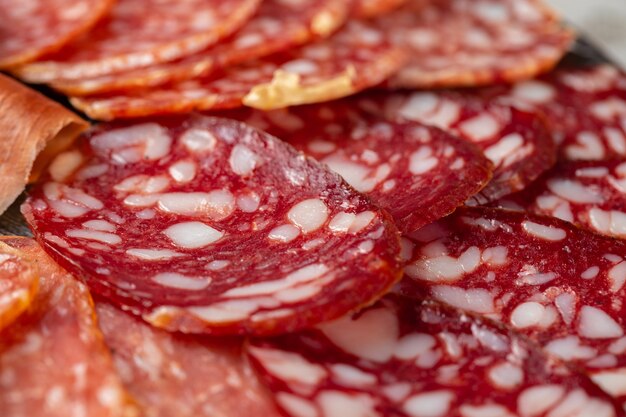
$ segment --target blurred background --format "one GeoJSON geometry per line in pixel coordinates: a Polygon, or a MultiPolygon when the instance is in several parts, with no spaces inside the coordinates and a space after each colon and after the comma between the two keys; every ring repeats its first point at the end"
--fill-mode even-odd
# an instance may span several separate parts
{"type": "Polygon", "coordinates": [[[626,67],[626,0],[545,0],[563,15],[567,20],[575,25],[578,29],[587,34],[589,38],[605,50],[610,57],[615,61],[626,67]]]}

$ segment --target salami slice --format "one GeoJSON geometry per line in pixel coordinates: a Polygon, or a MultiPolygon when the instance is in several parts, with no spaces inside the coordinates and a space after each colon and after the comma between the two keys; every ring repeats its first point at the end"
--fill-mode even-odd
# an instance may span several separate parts
{"type": "Polygon", "coordinates": [[[548,359],[535,348],[513,334],[479,319],[442,308],[434,304],[421,304],[412,299],[388,295],[376,305],[352,316],[343,318],[306,333],[286,336],[271,340],[253,342],[248,351],[262,378],[272,391],[278,405],[286,415],[293,417],[317,416],[322,417],[354,416],[363,417],[441,417],[588,416],[605,417],[622,415],[621,409],[586,377],[573,373],[562,365],[548,359]]]}
{"type": "Polygon", "coordinates": [[[92,78],[71,80],[61,80],[53,83],[52,87],[69,95],[85,95],[106,93],[144,87],[152,87],[170,82],[188,79],[211,73],[223,68],[272,54],[305,43],[319,37],[327,37],[343,24],[348,14],[349,2],[345,0],[301,0],[297,1],[265,0],[261,4],[255,17],[233,36],[208,49],[173,62],[159,64],[124,72],[92,78]]]}
{"type": "Polygon", "coordinates": [[[354,3],[355,3],[353,13],[357,18],[371,18],[379,16],[398,8],[410,0],[355,0],[354,3]]]}
{"type": "Polygon", "coordinates": [[[450,213],[485,186],[491,177],[492,170],[491,163],[473,146],[438,129],[417,123],[403,123],[387,122],[358,108],[353,99],[328,103],[290,108],[266,113],[254,110],[228,113],[288,142],[296,148],[324,163],[340,175],[359,192],[365,193],[377,204],[391,213],[400,229],[405,232],[411,232],[450,213]]]}
{"type": "Polygon", "coordinates": [[[622,160],[612,160],[608,161],[563,161],[522,192],[509,196],[503,200],[497,201],[495,205],[503,207],[517,209],[521,208],[535,213],[559,218],[604,235],[626,238],[626,163],[622,160]]]}
{"type": "Polygon", "coordinates": [[[46,250],[67,269],[84,278],[92,290],[143,317],[157,327],[186,332],[229,333],[282,333],[332,319],[374,300],[397,280],[400,274],[398,233],[389,216],[341,181],[339,177],[277,139],[232,120],[193,116],[182,119],[150,121],[132,125],[102,126],[85,138],[83,149],[77,151],[76,171],[62,178],[49,177],[36,186],[21,210],[46,250]]]}
{"type": "Polygon", "coordinates": [[[412,120],[439,127],[476,145],[495,166],[493,179],[481,192],[472,198],[470,204],[483,204],[522,189],[554,164],[556,157],[556,147],[542,118],[532,113],[510,106],[505,106],[482,99],[477,95],[460,92],[414,92],[373,97],[368,101],[381,106],[386,117],[392,120],[412,120]]]}
{"type": "Polygon", "coordinates": [[[414,246],[412,259],[406,269],[408,291],[414,291],[420,296],[427,296],[462,309],[497,319],[537,341],[548,352],[565,360],[574,362],[588,372],[597,383],[623,403],[626,398],[626,316],[624,299],[626,294],[626,243],[579,229],[561,220],[505,210],[481,208],[459,209],[455,214],[413,235],[405,243],[407,248],[414,246]]]}
{"type": "Polygon", "coordinates": [[[39,280],[39,274],[36,265],[9,246],[0,242],[0,332],[14,321],[20,314],[28,308],[37,291],[39,280]]]}
{"type": "Polygon", "coordinates": [[[518,83],[511,89],[505,89],[506,93],[488,91],[486,94],[499,99],[511,101],[518,105],[541,111],[545,113],[555,140],[560,144],[560,154],[562,159],[573,160],[599,160],[626,157],[626,75],[615,67],[607,65],[602,65],[589,68],[563,68],[539,79],[518,83]]]}
{"type": "Polygon", "coordinates": [[[111,349],[118,372],[129,392],[138,403],[143,415],[153,417],[213,417],[217,416],[244,417],[255,415],[271,417],[280,417],[271,398],[258,381],[242,352],[243,341],[239,339],[223,338],[204,338],[170,333],[156,328],[119,310],[111,305],[103,302],[97,302],[96,307],[99,321],[107,346],[111,349]]]}
{"type": "Polygon", "coordinates": [[[88,33],[65,46],[57,53],[46,56],[44,60],[15,68],[14,73],[28,82],[41,83],[64,79],[73,79],[99,76],[174,60],[204,49],[237,30],[249,19],[259,6],[261,0],[118,0],[108,17],[100,22],[88,33]]]}
{"type": "Polygon", "coordinates": [[[403,51],[392,47],[383,32],[372,26],[358,22],[350,22],[346,27],[326,41],[308,45],[302,48],[226,70],[223,76],[216,78],[199,78],[149,90],[138,90],[117,95],[99,95],[72,98],[71,103],[94,119],[105,120],[184,112],[196,110],[213,110],[246,106],[267,110],[302,104],[326,101],[350,95],[384,81],[402,65],[405,57],[403,51]]]}
{"type": "Polygon", "coordinates": [[[30,308],[11,325],[0,333],[0,407],[3,417],[37,416],[62,417],[124,417],[136,415],[136,411],[120,381],[96,323],[92,300],[86,287],[77,281],[54,263],[33,240],[25,238],[6,238],[2,240],[35,259],[41,273],[40,289],[30,308]]]}
{"type": "Polygon", "coordinates": [[[412,0],[406,7],[382,17],[378,23],[391,31],[397,44],[409,49],[413,59],[388,82],[391,87],[418,88],[474,86],[527,79],[551,69],[564,55],[573,39],[573,32],[561,26],[559,19],[538,0],[488,0],[484,1],[464,0],[450,0],[428,1],[425,8],[422,0],[412,0]]]}
{"type": "Polygon", "coordinates": [[[47,53],[55,52],[72,40],[92,28],[112,7],[114,0],[56,0],[28,2],[9,0],[1,0],[0,5],[0,15],[3,19],[0,23],[0,68],[4,69],[32,61],[47,53]]]}

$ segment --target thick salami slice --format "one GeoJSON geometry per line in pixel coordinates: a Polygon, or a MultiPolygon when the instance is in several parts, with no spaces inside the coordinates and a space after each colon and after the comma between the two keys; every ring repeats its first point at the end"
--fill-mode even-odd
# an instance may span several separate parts
{"type": "Polygon", "coordinates": [[[347,26],[328,40],[310,45],[266,59],[227,69],[223,76],[216,78],[199,78],[181,82],[155,89],[133,91],[117,95],[100,95],[72,98],[72,104],[93,118],[103,120],[173,113],[181,113],[196,110],[213,110],[246,106],[266,110],[286,107],[292,105],[321,102],[350,95],[382,82],[397,70],[404,63],[405,56],[402,50],[392,47],[384,32],[364,23],[350,22],[347,26]]]}
{"type": "Polygon", "coordinates": [[[203,338],[170,333],[156,328],[119,310],[111,305],[103,302],[97,302],[96,307],[99,321],[107,346],[111,349],[117,370],[125,385],[141,409],[141,415],[152,417],[248,417],[254,415],[272,417],[279,416],[270,396],[258,381],[242,352],[243,340],[222,338],[203,338]]]}
{"type": "Polygon", "coordinates": [[[349,4],[348,0],[302,0],[296,1],[266,0],[261,3],[257,14],[238,33],[210,48],[179,60],[115,74],[92,78],[69,80],[61,80],[52,84],[54,88],[68,95],[85,95],[155,86],[208,74],[226,67],[272,54],[310,41],[315,38],[328,36],[343,24],[348,14],[349,4]]]}
{"type": "Polygon", "coordinates": [[[516,84],[512,89],[505,89],[506,93],[489,91],[486,94],[501,100],[511,101],[518,105],[540,110],[546,114],[549,125],[555,139],[560,145],[561,158],[571,160],[599,160],[626,157],[626,75],[615,67],[604,65],[583,69],[563,68],[538,80],[532,80],[516,84]]]}
{"type": "Polygon", "coordinates": [[[608,238],[579,229],[561,220],[505,210],[481,208],[459,209],[453,215],[414,234],[405,243],[406,250],[414,246],[412,258],[406,270],[408,289],[462,309],[497,319],[535,340],[550,353],[580,366],[600,385],[623,403],[626,398],[626,260],[626,242],[608,238]]]}
{"type": "Polygon", "coordinates": [[[538,0],[448,0],[428,1],[425,8],[423,0],[412,0],[406,7],[382,17],[380,23],[394,34],[395,42],[411,51],[412,60],[388,82],[392,87],[420,88],[473,86],[526,79],[551,69],[566,52],[573,38],[572,31],[562,27],[559,19],[538,0]]]}
{"type": "Polygon", "coordinates": [[[485,186],[492,174],[491,164],[478,149],[464,141],[435,128],[412,122],[406,123],[387,122],[359,109],[353,99],[315,105],[297,107],[265,113],[256,110],[230,112],[226,114],[243,120],[288,142],[296,148],[324,163],[340,175],[359,192],[366,193],[377,204],[391,213],[402,232],[411,232],[450,213],[485,186]]]}
{"type": "Polygon", "coordinates": [[[522,192],[507,197],[493,204],[507,208],[528,210],[535,213],[559,218],[604,235],[626,238],[626,162],[622,160],[612,160],[608,161],[563,161],[522,192]]]}
{"type": "Polygon", "coordinates": [[[3,19],[0,23],[0,68],[6,68],[32,61],[47,53],[55,52],[72,40],[87,31],[110,10],[115,0],[65,0],[27,1],[0,0],[0,15],[3,19]]]}
{"type": "Polygon", "coordinates": [[[351,317],[346,317],[307,332],[263,341],[253,341],[248,351],[263,380],[273,392],[276,402],[286,415],[293,417],[315,416],[320,417],[470,417],[585,416],[606,417],[623,415],[618,406],[586,377],[572,372],[560,364],[548,359],[535,348],[513,334],[479,319],[431,304],[421,304],[413,299],[387,295],[381,302],[351,317]]]}
{"type": "Polygon", "coordinates": [[[25,238],[4,238],[3,241],[35,259],[41,273],[39,292],[33,301],[30,308],[11,325],[0,333],[0,409],[3,417],[43,416],[50,417],[121,417],[136,416],[136,411],[121,383],[97,325],[92,301],[87,288],[54,263],[33,240],[25,238]]]}
{"type": "Polygon", "coordinates": [[[355,0],[353,14],[359,18],[371,18],[380,16],[393,10],[408,2],[410,0],[355,0]]]}
{"type": "Polygon", "coordinates": [[[118,0],[107,17],[86,34],[67,45],[60,51],[55,54],[46,56],[44,60],[16,68],[13,72],[25,81],[37,83],[48,82],[63,79],[73,79],[99,76],[174,60],[201,50],[234,32],[248,20],[259,6],[261,0],[118,0]]]}
{"type": "Polygon", "coordinates": [[[504,106],[482,99],[476,95],[459,92],[415,92],[371,97],[368,101],[382,108],[386,117],[392,120],[412,120],[439,127],[472,143],[482,150],[487,158],[492,161],[495,167],[493,180],[469,203],[482,204],[520,190],[537,178],[554,164],[556,157],[556,147],[542,118],[532,113],[509,106],[504,106]]]}
{"type": "Polygon", "coordinates": [[[14,249],[7,245],[0,242],[0,331],[12,323],[22,312],[26,310],[31,303],[37,292],[39,281],[39,272],[35,264],[14,249]]]}
{"type": "Polygon", "coordinates": [[[281,333],[328,321],[371,301],[389,288],[400,276],[398,233],[389,216],[341,181],[340,177],[271,136],[232,120],[192,116],[183,119],[116,126],[102,126],[85,138],[84,147],[73,151],[73,172],[43,180],[32,192],[22,210],[44,248],[67,269],[84,278],[92,290],[109,298],[115,304],[127,307],[158,327],[186,332],[231,333],[281,333]]]}

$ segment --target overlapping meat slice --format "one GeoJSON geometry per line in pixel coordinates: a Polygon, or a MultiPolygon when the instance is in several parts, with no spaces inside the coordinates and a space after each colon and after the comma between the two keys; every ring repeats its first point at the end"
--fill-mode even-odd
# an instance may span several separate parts
{"type": "Polygon", "coordinates": [[[355,0],[353,13],[357,18],[374,18],[389,12],[408,2],[410,0],[355,0]]]}
{"type": "Polygon", "coordinates": [[[601,65],[587,68],[562,68],[539,79],[519,83],[510,88],[493,88],[481,93],[491,98],[513,103],[519,106],[540,111],[546,114],[548,123],[555,140],[559,144],[561,158],[568,160],[599,160],[626,157],[626,77],[622,71],[610,65],[601,65]]]}
{"type": "Polygon", "coordinates": [[[98,318],[107,346],[111,349],[115,365],[124,384],[138,404],[143,417],[213,417],[217,416],[242,417],[256,415],[279,417],[271,398],[253,373],[242,352],[243,341],[239,339],[198,337],[174,334],[155,328],[139,319],[134,318],[109,304],[98,301],[96,307],[98,318]]]}
{"type": "Polygon", "coordinates": [[[498,104],[472,93],[448,91],[440,92],[423,92],[388,94],[377,96],[365,97],[363,106],[382,112],[389,120],[412,120],[439,127],[476,145],[494,165],[494,176],[490,183],[469,202],[473,204],[482,204],[520,190],[537,178],[554,164],[556,157],[556,147],[551,138],[543,118],[533,113],[510,106],[498,104]]]}
{"type": "Polygon", "coordinates": [[[233,333],[283,333],[333,319],[377,298],[400,277],[398,232],[388,215],[347,185],[338,176],[277,139],[232,120],[195,116],[122,125],[102,125],[85,138],[83,146],[58,157],[67,160],[66,172],[53,172],[33,189],[21,211],[48,252],[69,270],[85,279],[92,290],[129,309],[159,327],[186,332],[233,333]]]}
{"type": "Polygon", "coordinates": [[[453,306],[498,320],[535,340],[548,352],[565,360],[574,362],[587,372],[597,383],[623,403],[626,398],[626,338],[625,334],[626,256],[626,243],[582,230],[558,219],[505,210],[482,208],[465,208],[409,237],[404,243],[408,252],[412,248],[413,254],[406,269],[405,290],[423,297],[431,297],[453,306]]]}
{"type": "Polygon", "coordinates": [[[348,14],[349,0],[301,0],[297,1],[265,0],[261,4],[257,13],[244,27],[230,38],[220,41],[217,45],[176,61],[153,65],[129,71],[92,78],[69,80],[61,80],[53,83],[54,88],[68,95],[87,95],[145,87],[150,87],[212,73],[219,69],[252,60],[291,48],[331,34],[344,22],[348,14]]]}
{"type": "Polygon", "coordinates": [[[598,233],[619,238],[626,238],[626,162],[616,159],[605,161],[563,161],[532,184],[525,190],[495,202],[494,205],[512,209],[520,209],[565,220],[598,233]]]}
{"type": "Polygon", "coordinates": [[[261,0],[118,0],[107,17],[101,21],[88,33],[64,46],[62,50],[39,61],[12,69],[15,74],[28,82],[41,83],[67,79],[76,79],[99,76],[174,60],[204,49],[237,30],[249,19],[259,6],[261,0]]]}
{"type": "Polygon", "coordinates": [[[9,325],[27,309],[35,296],[37,292],[39,281],[39,272],[35,264],[14,249],[0,241],[0,332],[9,325]]]}
{"type": "Polygon", "coordinates": [[[529,78],[551,69],[566,52],[573,38],[572,32],[562,27],[558,18],[539,0],[450,0],[428,1],[424,7],[424,0],[412,0],[406,7],[380,18],[380,23],[395,36],[395,43],[411,50],[412,60],[390,80],[389,85],[394,87],[413,88],[452,87],[486,85],[498,82],[509,82],[529,78]]]}
{"type": "Polygon", "coordinates": [[[130,91],[124,94],[100,95],[72,98],[71,103],[94,119],[106,120],[162,114],[187,112],[195,110],[213,110],[246,106],[266,110],[286,107],[292,105],[321,102],[347,96],[382,82],[397,70],[404,61],[405,55],[400,49],[392,47],[384,32],[369,24],[353,21],[339,32],[327,40],[237,67],[226,69],[223,75],[216,78],[199,78],[175,83],[155,89],[130,91]]]}
{"type": "Polygon", "coordinates": [[[354,100],[344,100],[333,102],[266,112],[254,110],[241,110],[226,112],[227,116],[239,119],[280,138],[326,165],[339,174],[358,191],[366,194],[377,204],[391,213],[400,229],[405,232],[413,231],[448,214],[484,187],[491,177],[492,165],[478,149],[464,141],[435,128],[412,122],[388,122],[384,119],[359,108],[360,103],[354,100]]]}
{"type": "Polygon", "coordinates": [[[422,304],[416,300],[395,295],[389,295],[372,307],[304,333],[283,336],[275,339],[253,341],[247,350],[261,377],[271,390],[279,407],[289,417],[337,417],[341,416],[368,417],[465,417],[588,416],[605,417],[623,415],[618,406],[588,379],[547,358],[534,346],[510,332],[476,318],[432,304],[422,304]]]}
{"type": "Polygon", "coordinates": [[[0,68],[7,68],[32,61],[47,53],[56,52],[73,39],[88,31],[93,25],[107,13],[113,4],[115,0],[60,0],[38,1],[24,1],[2,0],[0,4],[0,15],[3,19],[0,23],[0,68]]]}
{"type": "Polygon", "coordinates": [[[93,304],[87,288],[54,263],[33,240],[25,238],[9,238],[3,237],[1,241],[22,252],[36,262],[41,274],[39,291],[31,303],[31,307],[0,333],[0,409],[5,417],[38,416],[79,417],[87,415],[91,417],[128,417],[138,415],[121,383],[97,325],[93,304]]]}

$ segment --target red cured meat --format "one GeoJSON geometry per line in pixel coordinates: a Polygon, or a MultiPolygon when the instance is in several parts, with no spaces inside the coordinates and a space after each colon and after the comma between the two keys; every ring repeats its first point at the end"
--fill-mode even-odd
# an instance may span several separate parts
{"type": "Polygon", "coordinates": [[[573,32],[561,26],[560,19],[539,0],[448,0],[428,1],[424,8],[424,0],[412,0],[406,7],[382,17],[379,23],[392,33],[396,44],[408,48],[413,59],[388,82],[391,87],[416,88],[451,87],[486,85],[498,82],[511,82],[532,77],[551,69],[567,51],[573,39],[573,32]]]}
{"type": "Polygon", "coordinates": [[[410,0],[355,0],[353,14],[359,18],[373,18],[389,12],[408,2],[410,0]]]}
{"type": "Polygon", "coordinates": [[[0,331],[12,323],[21,313],[27,309],[37,292],[39,280],[39,272],[35,264],[30,261],[17,251],[9,246],[0,242],[0,331]]]}
{"type": "Polygon", "coordinates": [[[523,191],[496,202],[494,204],[502,207],[527,210],[535,213],[559,218],[604,235],[626,238],[626,163],[622,160],[611,160],[609,161],[563,161],[523,191]]]}
{"type": "Polygon", "coordinates": [[[69,161],[67,172],[43,179],[34,189],[21,211],[48,252],[70,271],[85,279],[92,290],[133,311],[157,327],[186,332],[229,333],[283,333],[333,319],[375,299],[400,277],[398,232],[389,216],[347,185],[337,176],[277,139],[232,120],[195,116],[185,118],[125,125],[101,126],[84,138],[83,147],[61,156],[69,161]]]}
{"type": "Polygon", "coordinates": [[[230,38],[222,41],[215,46],[179,60],[100,77],[74,80],[61,80],[53,83],[53,87],[69,95],[85,95],[124,90],[134,88],[155,86],[208,74],[223,68],[272,54],[310,41],[319,37],[327,37],[343,24],[348,14],[349,4],[348,0],[305,0],[285,2],[278,0],[266,0],[261,3],[257,14],[239,31],[230,38]]]}
{"type": "Polygon", "coordinates": [[[97,95],[70,99],[73,105],[95,119],[105,120],[163,114],[189,112],[195,110],[211,110],[233,108],[244,106],[267,110],[302,104],[321,102],[350,95],[369,87],[379,84],[396,71],[404,63],[405,55],[400,49],[392,47],[384,32],[368,24],[353,21],[328,40],[236,67],[226,69],[224,75],[217,78],[198,78],[171,84],[157,89],[131,91],[117,95],[97,95]]]}
{"type": "Polygon", "coordinates": [[[439,127],[476,145],[494,165],[494,175],[491,181],[470,203],[481,204],[521,190],[554,164],[556,157],[556,148],[543,119],[535,114],[509,106],[505,106],[485,100],[474,94],[443,91],[445,92],[422,92],[391,94],[366,98],[369,105],[379,109],[389,120],[412,120],[439,127]]]}
{"type": "Polygon", "coordinates": [[[479,319],[437,306],[393,295],[385,297],[381,302],[351,317],[345,317],[309,332],[262,341],[253,341],[248,351],[263,380],[272,391],[279,407],[290,417],[316,416],[321,417],[445,417],[586,416],[605,417],[622,415],[621,410],[586,377],[572,372],[560,364],[548,359],[536,348],[515,335],[479,319]]]}
{"type": "Polygon", "coordinates": [[[96,322],[93,304],[87,288],[54,263],[33,240],[25,238],[10,238],[2,237],[2,241],[21,251],[36,262],[41,273],[40,288],[29,309],[20,316],[12,325],[0,332],[0,409],[3,417],[44,416],[49,417],[124,417],[135,416],[137,411],[130,401],[114,368],[111,357],[104,343],[96,322]]]}
{"type": "Polygon", "coordinates": [[[46,56],[44,60],[19,67],[13,70],[16,75],[29,82],[41,83],[64,79],[73,79],[99,76],[174,60],[195,53],[213,44],[238,29],[249,19],[259,6],[261,0],[118,0],[107,17],[96,25],[91,31],[67,45],[60,51],[55,54],[46,56]]]}
{"type": "Polygon", "coordinates": [[[125,385],[140,407],[142,417],[213,417],[217,416],[238,417],[254,416],[279,417],[271,398],[259,382],[243,355],[241,339],[205,338],[173,334],[156,328],[119,310],[111,305],[103,302],[97,302],[98,319],[107,345],[111,350],[117,370],[125,385]]]}
{"type": "Polygon", "coordinates": [[[287,141],[297,149],[328,165],[358,191],[365,193],[377,204],[391,213],[400,229],[405,232],[414,231],[450,213],[485,186],[491,177],[492,169],[491,164],[479,150],[463,141],[438,129],[415,123],[401,123],[387,122],[359,109],[353,100],[298,107],[265,113],[253,110],[226,113],[287,141]]]}
{"type": "Polygon", "coordinates": [[[0,0],[0,15],[2,19],[0,23],[0,68],[6,68],[34,60],[47,53],[55,52],[72,40],[92,28],[112,7],[114,0],[49,0],[45,1],[9,0],[0,0]]]}
{"type": "Polygon", "coordinates": [[[453,215],[414,234],[404,242],[406,253],[413,253],[406,269],[405,290],[423,297],[431,297],[458,308],[498,320],[538,342],[549,353],[580,366],[601,386],[623,404],[626,399],[626,306],[624,302],[626,294],[626,242],[608,238],[577,228],[561,220],[518,212],[484,208],[458,209],[453,215]]]}
{"type": "Polygon", "coordinates": [[[537,110],[546,114],[550,129],[560,148],[560,158],[568,160],[599,160],[626,157],[626,77],[623,72],[612,66],[602,65],[589,68],[562,68],[539,79],[519,83],[510,88],[499,88],[489,89],[480,93],[490,98],[513,103],[521,107],[537,110]]]}

